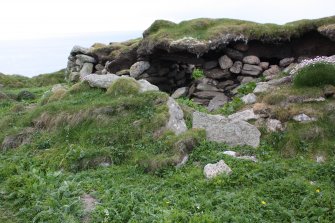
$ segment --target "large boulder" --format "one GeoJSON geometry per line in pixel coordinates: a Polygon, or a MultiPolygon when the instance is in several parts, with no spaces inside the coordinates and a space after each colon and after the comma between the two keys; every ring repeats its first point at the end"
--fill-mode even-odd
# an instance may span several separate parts
{"type": "Polygon", "coordinates": [[[227,55],[223,55],[225,56],[220,57],[218,61],[221,68],[222,69],[229,69],[231,66],[232,68],[233,62],[227,55]]]}
{"type": "Polygon", "coordinates": [[[80,78],[82,79],[86,76],[90,74],[92,74],[94,66],[92,63],[84,63],[79,73],[80,73],[80,78]]]}
{"type": "Polygon", "coordinates": [[[88,84],[92,87],[103,88],[107,89],[114,81],[120,78],[121,77],[114,74],[99,75],[95,74],[92,74],[85,76],[83,79],[84,82],[88,82],[88,84]]]}
{"type": "Polygon", "coordinates": [[[250,55],[252,56],[247,56],[243,58],[243,63],[253,65],[259,65],[260,63],[260,59],[256,56],[250,55]]]}
{"type": "Polygon", "coordinates": [[[244,63],[243,68],[241,73],[244,75],[258,76],[263,70],[260,66],[247,64],[245,64],[244,63]]]}
{"type": "Polygon", "coordinates": [[[130,76],[134,78],[138,78],[143,72],[150,68],[150,63],[146,61],[139,61],[137,62],[130,67],[130,76]]]}
{"type": "Polygon", "coordinates": [[[169,97],[167,103],[169,110],[169,114],[170,116],[168,122],[166,126],[167,129],[172,131],[177,135],[178,135],[186,131],[187,131],[186,123],[185,123],[183,111],[182,110],[178,104],[173,98],[169,97]]]}
{"type": "Polygon", "coordinates": [[[211,115],[198,112],[193,112],[193,128],[201,128],[206,130],[206,135],[208,140],[218,142],[222,142],[226,143],[231,146],[248,145],[254,147],[259,147],[261,133],[256,127],[244,121],[233,121],[225,117],[218,115],[211,115]]]}
{"type": "Polygon", "coordinates": [[[221,174],[227,174],[229,175],[232,171],[230,167],[222,160],[219,161],[219,162],[212,164],[207,164],[204,168],[204,174],[207,179],[210,179],[215,177],[221,174]]]}
{"type": "Polygon", "coordinates": [[[78,54],[88,54],[89,52],[89,48],[82,47],[77,45],[76,45],[72,48],[71,53],[71,55],[74,56],[78,54]]]}

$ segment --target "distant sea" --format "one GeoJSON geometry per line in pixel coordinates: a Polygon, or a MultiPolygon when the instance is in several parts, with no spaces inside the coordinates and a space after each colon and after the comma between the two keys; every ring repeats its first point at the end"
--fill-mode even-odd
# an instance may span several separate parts
{"type": "Polygon", "coordinates": [[[67,63],[67,58],[73,46],[78,45],[86,47],[89,47],[97,42],[107,44],[111,42],[115,42],[124,41],[129,39],[141,37],[142,33],[141,31],[134,31],[130,32],[117,32],[98,34],[89,34],[58,38],[18,40],[12,40],[0,41],[0,72],[6,74],[17,74],[30,77],[45,73],[57,71],[66,67],[67,63]]]}

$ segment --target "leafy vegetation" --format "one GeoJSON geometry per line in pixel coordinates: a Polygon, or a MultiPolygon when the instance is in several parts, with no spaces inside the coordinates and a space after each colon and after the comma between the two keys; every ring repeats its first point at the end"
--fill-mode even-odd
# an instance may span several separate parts
{"type": "Polygon", "coordinates": [[[192,73],[192,77],[194,80],[199,79],[203,77],[204,77],[204,73],[203,70],[197,68],[195,69],[194,69],[192,73]]]}
{"type": "Polygon", "coordinates": [[[329,84],[331,85],[335,85],[335,64],[328,63],[324,63],[320,62],[321,63],[317,63],[306,66],[301,69],[295,74],[294,81],[294,85],[298,87],[309,86],[307,87],[316,86],[321,86],[329,84]]]}

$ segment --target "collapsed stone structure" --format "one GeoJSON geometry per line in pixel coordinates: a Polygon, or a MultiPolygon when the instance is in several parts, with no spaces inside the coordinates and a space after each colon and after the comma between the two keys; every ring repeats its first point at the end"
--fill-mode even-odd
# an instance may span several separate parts
{"type": "Polygon", "coordinates": [[[109,45],[95,44],[89,49],[77,46],[73,48],[68,59],[67,69],[69,80],[76,81],[92,73],[101,74],[113,73],[121,76],[126,75],[139,79],[144,79],[157,86],[161,90],[172,94],[177,90],[174,97],[186,96],[201,104],[208,106],[210,110],[215,109],[228,101],[237,93],[237,89],[241,84],[253,81],[258,81],[262,75],[262,81],[276,79],[281,72],[287,72],[294,67],[295,63],[307,58],[318,56],[329,56],[335,54],[335,30],[334,25],[335,17],[329,17],[322,23],[318,21],[307,27],[299,28],[299,35],[295,33],[284,36],[280,33],[276,35],[265,34],[261,35],[253,35],[245,31],[238,32],[234,31],[220,33],[207,39],[199,39],[192,37],[173,38],[169,37],[159,38],[155,37],[164,28],[178,25],[163,21],[157,21],[143,33],[143,38],[120,43],[110,43],[109,45]],[[204,77],[196,80],[192,79],[192,72],[197,68],[204,72],[204,77]]]}

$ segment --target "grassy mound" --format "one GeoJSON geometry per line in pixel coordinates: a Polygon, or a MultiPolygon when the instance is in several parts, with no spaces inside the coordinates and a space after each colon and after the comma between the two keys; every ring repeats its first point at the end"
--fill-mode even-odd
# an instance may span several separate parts
{"type": "Polygon", "coordinates": [[[318,86],[322,86],[330,84],[331,85],[335,85],[335,64],[328,63],[324,63],[320,62],[321,63],[317,63],[306,66],[299,70],[296,74],[294,80],[294,85],[298,87],[309,86],[307,87],[318,86]]]}
{"type": "Polygon", "coordinates": [[[301,20],[288,23],[284,25],[268,24],[261,24],[253,22],[233,19],[213,19],[203,18],[184,21],[178,24],[163,20],[156,20],[144,33],[144,37],[147,38],[159,39],[163,38],[173,40],[179,39],[185,37],[192,37],[201,40],[207,40],[216,39],[221,36],[227,34],[246,37],[244,39],[272,39],[279,40],[281,39],[288,40],[293,37],[298,37],[306,32],[317,29],[322,26],[335,23],[335,16],[312,20],[301,20]]]}
{"type": "Polygon", "coordinates": [[[114,97],[125,96],[133,95],[139,93],[140,87],[139,83],[135,80],[130,78],[120,78],[114,82],[113,83],[107,90],[107,94],[108,94],[114,97]]]}

